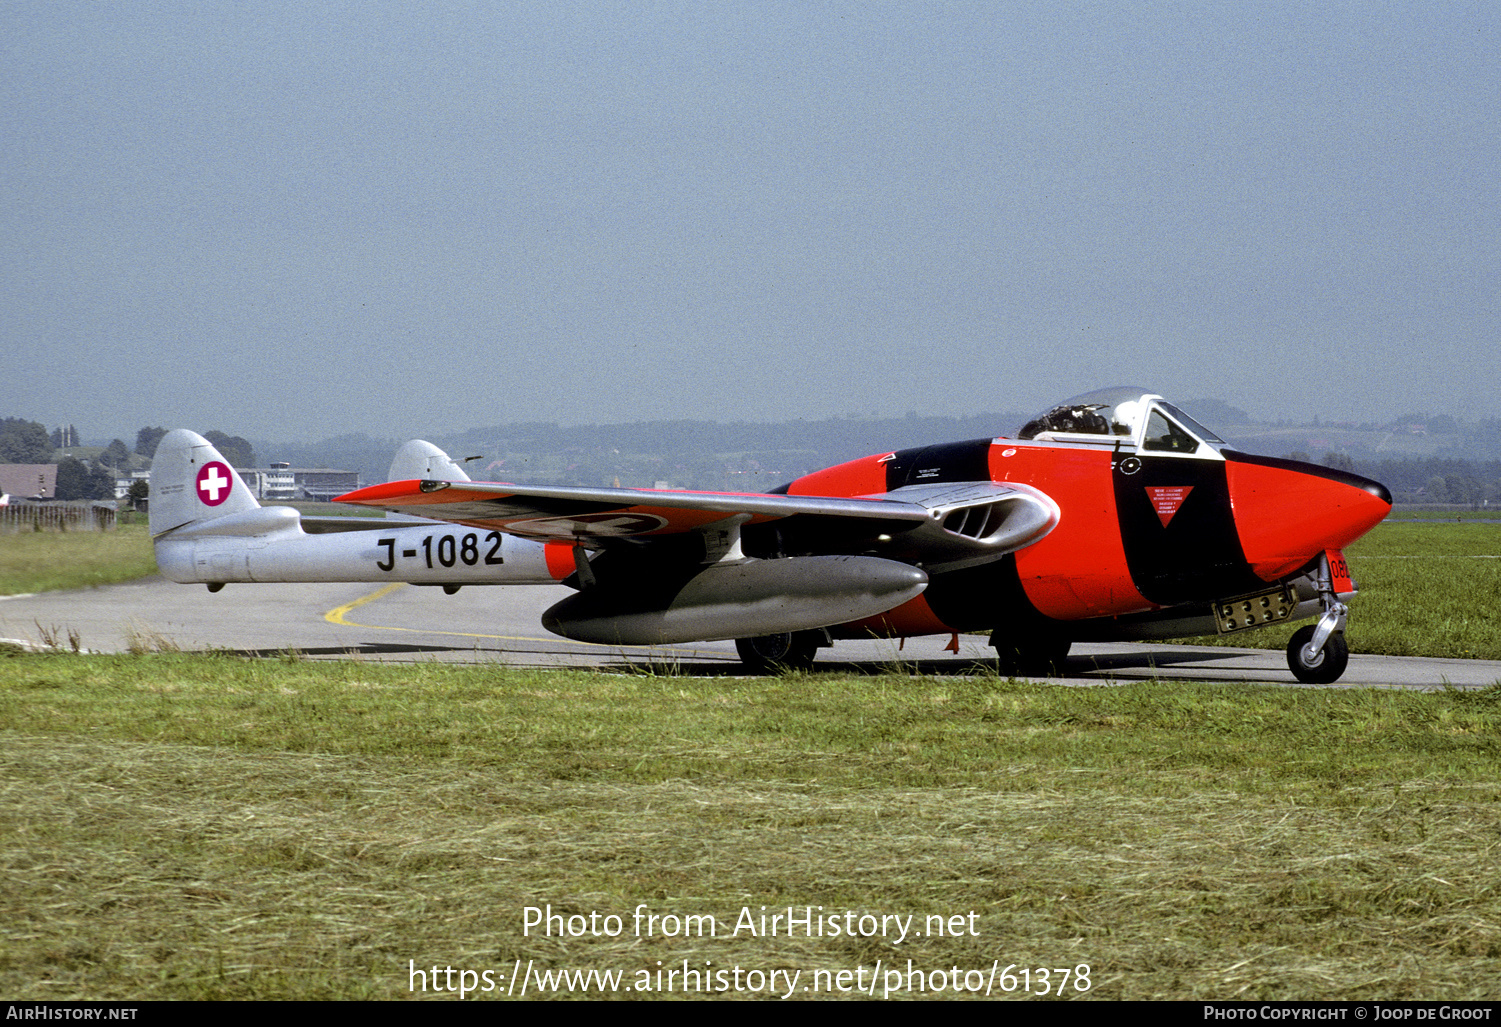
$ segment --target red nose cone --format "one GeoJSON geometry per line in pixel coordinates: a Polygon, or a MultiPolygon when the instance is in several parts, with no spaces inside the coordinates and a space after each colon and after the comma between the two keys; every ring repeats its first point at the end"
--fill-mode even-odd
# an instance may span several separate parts
{"type": "Polygon", "coordinates": [[[1341,549],[1368,532],[1391,511],[1390,491],[1378,483],[1353,474],[1301,462],[1227,452],[1227,478],[1235,522],[1244,553],[1254,572],[1265,581],[1274,581],[1297,571],[1326,549],[1341,549]]]}

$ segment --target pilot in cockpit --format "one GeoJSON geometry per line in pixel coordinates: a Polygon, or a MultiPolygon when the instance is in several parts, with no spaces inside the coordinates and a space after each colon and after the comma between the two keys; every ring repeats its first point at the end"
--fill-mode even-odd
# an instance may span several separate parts
{"type": "Polygon", "coordinates": [[[1107,404],[1070,405],[1065,404],[1054,408],[1039,417],[1028,422],[1018,434],[1021,439],[1031,439],[1043,432],[1056,432],[1073,434],[1128,435],[1130,430],[1122,425],[1114,426],[1116,430],[1112,433],[1112,424],[1097,411],[1107,408],[1107,404]]]}

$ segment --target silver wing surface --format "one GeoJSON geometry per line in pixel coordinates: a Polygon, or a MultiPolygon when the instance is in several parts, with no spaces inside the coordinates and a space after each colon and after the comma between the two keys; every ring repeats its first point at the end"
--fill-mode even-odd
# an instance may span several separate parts
{"type": "Polygon", "coordinates": [[[513,484],[409,479],[372,486],[339,497],[337,501],[487,529],[542,541],[562,541],[592,549],[647,543],[696,532],[710,537],[764,525],[776,532],[788,551],[817,554],[874,554],[935,569],[949,569],[986,562],[1035,542],[1058,524],[1059,510],[1049,497],[1030,486],[983,482],[918,485],[869,496],[843,497],[608,488],[527,486],[513,484]]]}

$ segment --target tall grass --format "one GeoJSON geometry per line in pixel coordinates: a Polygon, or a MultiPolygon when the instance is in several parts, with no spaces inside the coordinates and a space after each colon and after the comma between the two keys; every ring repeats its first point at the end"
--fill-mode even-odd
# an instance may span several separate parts
{"type": "Polygon", "coordinates": [[[921,969],[1090,966],[1090,990],[1070,996],[1114,998],[1488,998],[1501,948],[1501,890],[1493,871],[1501,840],[1501,691],[1417,693],[1151,683],[1089,688],[1042,687],[994,677],[694,679],[431,665],[248,661],[219,656],[92,657],[54,654],[0,660],[0,992],[12,998],[408,998],[411,966],[510,972],[514,965],[647,971],[670,966],[851,970],[913,963],[921,969]],[[745,907],[973,918],[977,933],[894,941],[877,937],[548,937],[522,930],[525,907],[630,916],[639,905],[659,914],[712,914],[728,927],[745,907]]]}
{"type": "Polygon", "coordinates": [[[0,596],[113,584],[153,574],[156,568],[149,532],[145,523],[122,523],[115,530],[106,532],[25,532],[0,535],[0,596]]]}

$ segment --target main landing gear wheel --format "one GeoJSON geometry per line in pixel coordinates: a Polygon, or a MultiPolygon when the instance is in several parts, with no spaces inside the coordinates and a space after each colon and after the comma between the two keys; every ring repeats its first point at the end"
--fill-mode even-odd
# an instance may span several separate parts
{"type": "Polygon", "coordinates": [[[1289,668],[1299,681],[1308,684],[1330,684],[1337,680],[1347,668],[1349,657],[1348,645],[1342,632],[1330,633],[1319,655],[1310,659],[1305,651],[1315,632],[1315,625],[1307,625],[1294,633],[1287,647],[1287,657],[1289,668]]]}
{"type": "Polygon", "coordinates": [[[992,635],[991,642],[997,653],[999,673],[1009,676],[1061,676],[1071,644],[1070,640],[1043,632],[1036,636],[1024,639],[1012,638],[1003,638],[997,633],[992,635]]]}
{"type": "Polygon", "coordinates": [[[784,671],[803,671],[811,668],[822,637],[821,632],[811,631],[783,633],[735,640],[737,652],[748,669],[755,673],[776,673],[784,671]]]}

